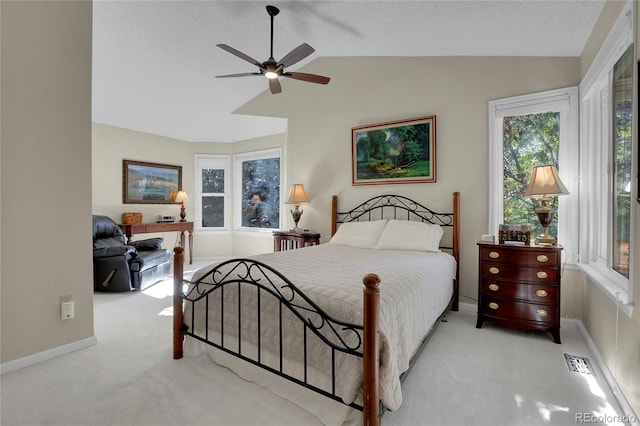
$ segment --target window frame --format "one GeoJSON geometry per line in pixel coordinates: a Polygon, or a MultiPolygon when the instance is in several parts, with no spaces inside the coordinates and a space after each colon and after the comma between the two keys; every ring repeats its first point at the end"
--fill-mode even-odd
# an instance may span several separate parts
{"type": "Polygon", "coordinates": [[[281,148],[273,148],[264,150],[247,152],[233,155],[233,195],[233,228],[234,232],[256,234],[267,234],[272,235],[272,232],[281,229],[283,225],[283,172],[284,162],[281,148]],[[243,210],[242,205],[243,198],[242,193],[242,162],[249,161],[275,158],[279,158],[280,185],[279,204],[279,226],[276,228],[266,228],[242,226],[242,214],[243,210]]]}
{"type": "Polygon", "coordinates": [[[201,233],[221,233],[230,232],[231,226],[231,182],[232,178],[231,171],[231,159],[230,155],[211,154],[194,154],[194,231],[201,233]],[[202,201],[203,197],[212,195],[224,197],[224,225],[221,227],[204,227],[202,224],[202,201]],[[202,169],[224,169],[224,193],[206,193],[202,192],[202,169]]]}
{"type": "Polygon", "coordinates": [[[579,150],[579,94],[578,87],[570,87],[489,101],[489,215],[488,230],[490,235],[498,235],[498,225],[503,222],[503,154],[503,117],[560,111],[560,127],[559,164],[558,171],[561,178],[571,195],[561,197],[558,202],[558,243],[564,247],[563,254],[566,264],[574,267],[578,260],[578,234],[579,226],[578,222],[579,208],[578,198],[579,170],[578,154],[579,150]]]}
{"type": "MultiPolygon", "coordinates": [[[[635,40],[635,4],[627,1],[615,23],[580,85],[581,99],[581,141],[580,164],[583,170],[595,171],[595,173],[584,174],[581,181],[580,254],[579,266],[591,280],[609,296],[626,314],[631,315],[633,308],[634,254],[630,258],[629,279],[612,269],[613,218],[611,202],[613,202],[611,169],[613,141],[613,70],[615,65],[635,40]]],[[[638,121],[637,119],[638,97],[634,90],[632,130],[636,138],[638,121]]],[[[630,248],[635,247],[634,238],[635,208],[631,207],[630,248]]],[[[636,66],[634,67],[634,83],[638,78],[636,66]]],[[[632,178],[632,192],[638,191],[632,178]]],[[[634,168],[634,160],[632,151],[632,175],[634,168]]]]}

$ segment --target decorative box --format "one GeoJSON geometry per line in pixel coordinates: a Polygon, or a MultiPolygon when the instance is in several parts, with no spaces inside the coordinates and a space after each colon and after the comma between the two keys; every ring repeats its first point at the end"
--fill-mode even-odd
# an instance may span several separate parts
{"type": "Polygon", "coordinates": [[[134,213],[123,213],[122,216],[122,224],[130,225],[131,224],[141,224],[143,216],[142,213],[136,212],[132,212],[134,213]]]}
{"type": "Polygon", "coordinates": [[[501,224],[499,227],[499,244],[512,244],[514,243],[528,245],[530,244],[530,237],[531,229],[530,225],[522,225],[501,224]]]}

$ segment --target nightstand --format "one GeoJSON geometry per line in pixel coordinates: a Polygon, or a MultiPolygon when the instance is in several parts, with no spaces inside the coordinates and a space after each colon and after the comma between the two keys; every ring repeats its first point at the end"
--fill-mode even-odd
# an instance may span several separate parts
{"type": "Polygon", "coordinates": [[[490,320],[496,323],[520,329],[532,329],[550,332],[555,343],[560,343],[560,300],[561,254],[563,247],[559,245],[551,246],[495,244],[479,242],[479,259],[478,314],[476,327],[480,328],[485,320],[490,320]]]}
{"type": "Polygon", "coordinates": [[[308,246],[311,246],[320,244],[320,234],[312,233],[303,233],[279,231],[273,231],[274,243],[274,251],[280,251],[296,249],[308,246]]]}

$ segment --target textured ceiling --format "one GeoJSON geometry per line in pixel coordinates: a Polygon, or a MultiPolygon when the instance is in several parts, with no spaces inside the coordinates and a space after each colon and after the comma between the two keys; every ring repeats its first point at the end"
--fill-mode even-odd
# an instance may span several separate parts
{"type": "MultiPolygon", "coordinates": [[[[286,120],[266,117],[244,116],[232,113],[266,89],[266,79],[259,77],[216,80],[215,75],[255,71],[252,65],[216,47],[217,43],[225,43],[260,61],[268,59],[270,23],[263,1],[113,1],[95,0],[93,30],[93,121],[189,141],[232,142],[286,131],[286,120]]],[[[604,4],[604,0],[517,0],[495,1],[426,0],[420,1],[275,1],[270,3],[281,9],[274,26],[274,58],[279,59],[304,41],[314,47],[317,52],[287,70],[294,71],[321,56],[580,56],[604,4]]]]}

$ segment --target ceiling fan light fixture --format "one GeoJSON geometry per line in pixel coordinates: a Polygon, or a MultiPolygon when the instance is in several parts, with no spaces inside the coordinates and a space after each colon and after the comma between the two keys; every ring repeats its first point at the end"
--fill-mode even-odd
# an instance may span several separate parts
{"type": "Polygon", "coordinates": [[[273,71],[268,71],[264,73],[265,77],[267,77],[269,79],[274,79],[278,77],[278,73],[273,71]]]}

